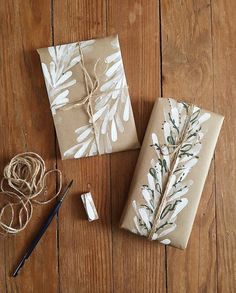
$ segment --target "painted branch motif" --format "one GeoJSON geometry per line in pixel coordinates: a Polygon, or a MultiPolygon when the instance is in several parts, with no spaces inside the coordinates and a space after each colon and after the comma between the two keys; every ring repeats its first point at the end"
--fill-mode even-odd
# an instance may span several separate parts
{"type": "Polygon", "coordinates": [[[104,153],[112,153],[112,144],[118,140],[118,134],[124,132],[124,123],[128,121],[130,116],[130,100],[127,89],[127,85],[118,40],[116,39],[111,42],[111,47],[117,51],[115,52],[105,58],[105,64],[108,66],[103,75],[100,86],[98,90],[101,94],[97,97],[95,97],[95,109],[91,120],[89,119],[88,124],[82,126],[75,130],[75,133],[77,137],[77,144],[72,147],[65,152],[63,156],[73,156],[75,158],[80,158],[86,156],[90,156],[98,154],[97,143],[104,145],[104,153]],[[96,126],[97,141],[95,140],[94,125],[96,126]],[[99,119],[100,123],[97,123],[99,119]]]}
{"type": "Polygon", "coordinates": [[[155,159],[152,159],[150,168],[147,177],[147,183],[141,187],[142,201],[140,205],[134,200],[132,204],[135,211],[133,232],[144,236],[148,237],[152,227],[156,212],[162,200],[162,196],[165,191],[166,202],[162,209],[153,235],[151,240],[157,240],[166,245],[172,242],[167,236],[176,229],[176,225],[177,215],[185,208],[188,203],[187,195],[193,181],[187,179],[189,173],[192,168],[198,161],[201,148],[201,141],[203,137],[202,124],[210,118],[210,113],[202,113],[198,107],[194,106],[193,110],[190,114],[190,108],[189,104],[177,102],[172,99],[168,99],[169,103],[169,109],[164,111],[164,120],[162,129],[165,143],[161,145],[156,134],[152,132],[151,145],[155,153],[155,159]],[[183,134],[183,131],[185,131],[184,139],[177,151],[175,168],[171,173],[171,177],[169,174],[173,158],[173,153],[178,146],[180,138],[183,134]],[[184,127],[187,118],[189,119],[189,123],[186,129],[184,127]],[[168,186],[168,190],[164,189],[168,186]]]}
{"type": "Polygon", "coordinates": [[[74,44],[69,46],[65,45],[54,47],[47,48],[52,59],[49,69],[46,64],[42,62],[42,68],[44,75],[47,89],[48,93],[51,103],[51,109],[54,116],[57,109],[65,105],[69,101],[68,96],[69,92],[68,88],[75,84],[76,80],[72,78],[72,73],[69,69],[76,63],[79,57],[76,53],[76,47],[74,44]],[[69,52],[71,56],[75,56],[64,62],[62,62],[62,56],[66,54],[68,55],[69,52]]]}
{"type": "MultiPolygon", "coordinates": [[[[52,114],[55,115],[57,110],[62,107],[66,105],[69,101],[69,88],[76,84],[76,79],[73,77],[71,69],[74,65],[80,62],[81,58],[79,50],[78,43],[71,43],[73,44],[61,45],[47,48],[51,59],[51,61],[48,67],[45,63],[42,63],[42,68],[49,97],[51,105],[52,114]]],[[[94,42],[94,39],[89,41],[81,42],[82,50],[88,50],[94,42]]]]}

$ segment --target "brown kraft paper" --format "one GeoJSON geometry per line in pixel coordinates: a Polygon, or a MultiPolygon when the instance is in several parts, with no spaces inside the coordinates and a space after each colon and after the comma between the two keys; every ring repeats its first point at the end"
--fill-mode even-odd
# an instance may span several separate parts
{"type": "Polygon", "coordinates": [[[150,240],[157,240],[163,244],[168,245],[168,244],[182,249],[186,248],[194,220],[217,140],[224,118],[220,115],[201,109],[196,106],[182,102],[178,102],[173,99],[159,98],[155,103],[145,136],[138,160],[132,182],[127,203],[121,221],[121,227],[139,235],[147,237],[150,240]]]}
{"type": "Polygon", "coordinates": [[[38,49],[52,113],[54,121],[62,159],[77,158],[134,149],[139,147],[134,119],[123,64],[117,35],[104,38],[96,39],[51,47],[38,49]]]}

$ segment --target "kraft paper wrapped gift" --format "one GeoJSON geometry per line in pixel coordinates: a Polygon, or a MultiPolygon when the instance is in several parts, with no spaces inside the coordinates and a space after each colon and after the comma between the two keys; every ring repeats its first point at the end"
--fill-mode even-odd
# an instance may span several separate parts
{"type": "Polygon", "coordinates": [[[150,240],[157,240],[163,244],[170,245],[183,249],[186,248],[204,185],[213,155],[218,136],[223,122],[223,117],[217,114],[201,109],[196,106],[182,102],[178,102],[173,99],[159,98],[155,104],[147,129],[137,164],[131,185],[129,197],[121,221],[121,227],[139,235],[145,236],[150,240]]]}
{"type": "Polygon", "coordinates": [[[127,150],[134,149],[139,147],[134,119],[120,49],[117,35],[104,38],[96,39],[51,47],[38,49],[52,113],[54,121],[62,159],[77,158],[127,150]]]}

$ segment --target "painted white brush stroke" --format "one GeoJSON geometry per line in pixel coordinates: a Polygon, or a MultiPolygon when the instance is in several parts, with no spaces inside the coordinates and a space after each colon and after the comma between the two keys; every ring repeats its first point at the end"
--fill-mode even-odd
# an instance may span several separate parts
{"type": "MultiPolygon", "coordinates": [[[[156,158],[151,160],[151,166],[147,175],[147,184],[143,185],[141,189],[141,193],[143,201],[140,205],[134,200],[132,204],[135,212],[133,220],[134,226],[131,231],[144,236],[148,236],[151,229],[155,214],[160,204],[160,200],[163,193],[163,183],[168,179],[170,184],[167,192],[166,203],[162,210],[157,224],[157,228],[151,240],[158,240],[167,246],[172,241],[165,237],[172,233],[177,227],[176,222],[178,214],[186,207],[188,203],[187,194],[193,182],[192,180],[185,180],[190,171],[196,164],[198,160],[198,156],[201,149],[201,141],[204,135],[202,131],[202,124],[210,118],[210,113],[202,113],[198,107],[194,107],[187,133],[186,139],[179,151],[178,158],[178,163],[174,173],[169,179],[168,174],[171,159],[167,147],[163,148],[160,144],[156,133],[151,133],[151,145],[154,149],[156,158]],[[162,152],[160,151],[162,147],[162,152]]],[[[166,145],[177,145],[178,141],[188,114],[189,106],[183,103],[179,103],[173,99],[169,99],[169,109],[164,109],[163,135],[166,145]]]]}
{"type": "Polygon", "coordinates": [[[107,68],[103,75],[101,84],[102,84],[98,90],[101,92],[101,95],[95,99],[95,110],[93,114],[92,120],[90,119],[89,123],[77,129],[74,133],[80,133],[80,138],[77,144],[73,146],[64,153],[64,157],[70,157],[79,158],[98,154],[97,143],[104,145],[104,153],[112,153],[112,146],[119,138],[119,133],[123,133],[125,130],[125,122],[129,121],[131,108],[130,100],[127,89],[127,84],[123,66],[119,44],[117,38],[111,42],[111,47],[117,51],[109,55],[104,60],[107,65],[107,68]],[[95,140],[93,125],[95,122],[97,140],[95,140]],[[96,123],[99,119],[100,123],[96,123]],[[90,130],[88,133],[88,127],[90,130]]]}
{"type": "MultiPolygon", "coordinates": [[[[56,115],[56,110],[66,105],[69,101],[68,96],[70,87],[76,84],[76,80],[72,74],[71,68],[80,62],[81,58],[78,43],[70,43],[72,44],[60,45],[48,48],[49,55],[51,59],[48,67],[45,63],[41,63],[44,76],[48,94],[51,105],[51,110],[53,115],[56,115]]],[[[96,40],[91,40],[89,41],[81,42],[80,45],[83,50],[89,50],[89,46],[91,46],[96,40]]]]}

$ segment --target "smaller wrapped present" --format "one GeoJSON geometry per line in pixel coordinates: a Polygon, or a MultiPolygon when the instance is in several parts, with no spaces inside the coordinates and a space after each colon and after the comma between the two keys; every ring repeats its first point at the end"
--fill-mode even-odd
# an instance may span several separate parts
{"type": "Polygon", "coordinates": [[[96,39],[55,46],[46,48],[38,49],[52,113],[54,121],[62,159],[74,158],[78,158],[115,152],[138,148],[139,144],[125,75],[119,43],[117,35],[104,38],[96,39]]]}
{"type": "Polygon", "coordinates": [[[204,185],[213,155],[218,136],[223,122],[223,117],[217,114],[201,109],[197,106],[171,99],[160,98],[155,104],[147,129],[131,185],[129,197],[121,221],[121,227],[139,235],[147,237],[150,240],[157,240],[163,244],[169,244],[182,249],[186,248],[190,235],[204,185]]]}

